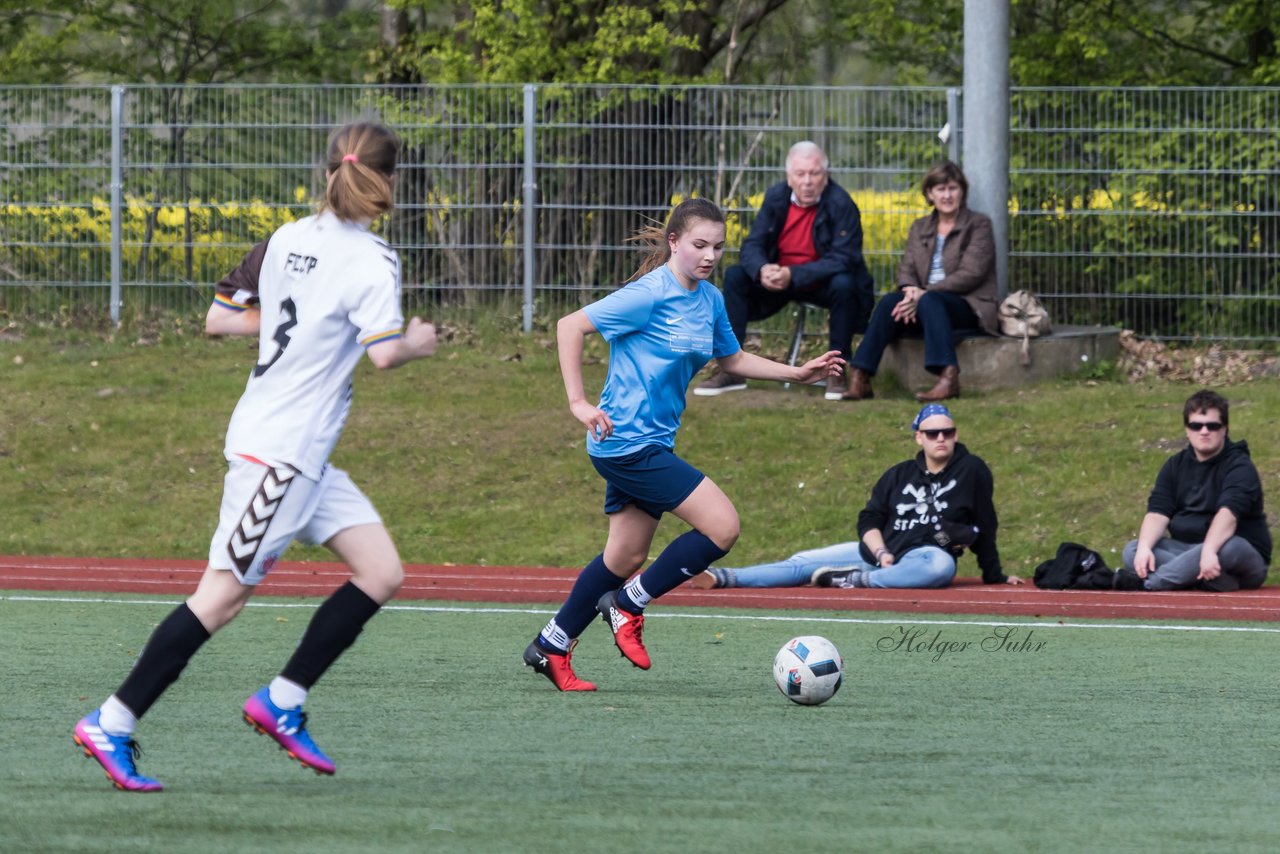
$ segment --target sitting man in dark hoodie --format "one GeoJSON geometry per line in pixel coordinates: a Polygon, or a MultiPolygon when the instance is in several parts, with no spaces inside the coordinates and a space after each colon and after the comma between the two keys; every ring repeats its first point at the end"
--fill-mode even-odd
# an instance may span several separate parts
{"type": "Polygon", "coordinates": [[[1184,422],[1189,446],[1166,460],[1157,477],[1137,539],[1129,542],[1123,550],[1123,566],[1115,575],[1115,587],[1122,590],[1176,590],[1194,587],[1216,591],[1258,588],[1266,578],[1272,545],[1265,512],[1261,481],[1245,441],[1232,442],[1228,437],[1228,402],[1214,391],[1202,390],[1189,397],[1184,406],[1184,422]]]}
{"type": "Polygon", "coordinates": [[[915,457],[892,466],[878,480],[856,522],[859,539],[798,553],[783,561],[742,568],[713,567],[694,578],[691,585],[705,589],[720,587],[772,587],[809,585],[848,588],[937,588],[949,586],[957,571],[956,560],[968,547],[976,556],[985,584],[1023,584],[1023,578],[1003,574],[996,539],[998,522],[993,500],[993,476],[984,461],[958,442],[955,422],[946,406],[935,403],[924,406],[913,421],[914,441],[921,448],[915,457]]]}

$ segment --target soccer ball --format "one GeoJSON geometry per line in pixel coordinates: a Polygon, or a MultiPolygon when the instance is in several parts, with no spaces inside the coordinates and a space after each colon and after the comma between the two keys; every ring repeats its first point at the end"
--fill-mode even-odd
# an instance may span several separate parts
{"type": "Polygon", "coordinates": [[[773,671],[775,681],[782,694],[795,703],[806,705],[819,705],[830,699],[841,687],[843,675],[843,660],[835,646],[827,639],[817,636],[801,636],[788,641],[775,656],[773,671]]]}

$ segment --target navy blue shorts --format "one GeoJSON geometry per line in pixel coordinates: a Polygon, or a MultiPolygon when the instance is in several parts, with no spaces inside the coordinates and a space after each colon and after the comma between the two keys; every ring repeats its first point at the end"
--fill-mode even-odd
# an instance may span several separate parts
{"type": "Polygon", "coordinates": [[[628,504],[633,504],[655,519],[678,506],[692,493],[706,476],[701,472],[675,455],[671,449],[658,446],[650,446],[623,456],[602,458],[590,457],[592,463],[607,485],[603,512],[607,514],[619,512],[628,504]]]}

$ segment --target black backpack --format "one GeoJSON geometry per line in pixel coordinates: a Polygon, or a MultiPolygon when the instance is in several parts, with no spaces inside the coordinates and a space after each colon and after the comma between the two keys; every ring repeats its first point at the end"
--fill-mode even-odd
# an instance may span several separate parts
{"type": "Polygon", "coordinates": [[[1097,552],[1077,543],[1063,542],[1059,546],[1055,557],[1040,564],[1034,572],[1034,585],[1044,589],[1082,589],[1087,590],[1112,589],[1114,573],[1097,552]]]}

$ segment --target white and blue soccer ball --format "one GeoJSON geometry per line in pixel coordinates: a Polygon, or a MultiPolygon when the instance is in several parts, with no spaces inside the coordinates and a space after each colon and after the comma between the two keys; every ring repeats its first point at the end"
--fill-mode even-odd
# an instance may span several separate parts
{"type": "Polygon", "coordinates": [[[830,699],[841,687],[843,676],[843,660],[836,647],[828,640],[819,636],[800,636],[790,640],[780,649],[775,657],[773,671],[776,684],[783,695],[793,702],[804,705],[819,705],[830,699]]]}

